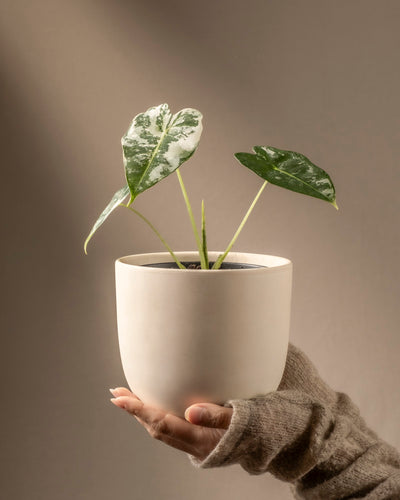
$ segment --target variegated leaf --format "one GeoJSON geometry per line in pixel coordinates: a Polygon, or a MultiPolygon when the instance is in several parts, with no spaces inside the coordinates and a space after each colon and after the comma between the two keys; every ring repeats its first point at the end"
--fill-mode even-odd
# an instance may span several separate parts
{"type": "Polygon", "coordinates": [[[181,164],[192,156],[198,145],[202,130],[202,116],[200,112],[190,108],[184,109],[172,116],[167,103],[151,108],[135,117],[129,129],[122,139],[124,162],[126,176],[131,195],[129,205],[141,193],[154,185],[175,171],[181,164]]]}
{"type": "Polygon", "coordinates": [[[87,246],[89,242],[93,235],[115,208],[119,206],[128,195],[129,193],[129,188],[127,185],[122,188],[116,192],[109,203],[103,211],[93,226],[88,236],[85,241],[84,248],[85,253],[87,254],[87,246]]]}
{"type": "Polygon", "coordinates": [[[235,156],[241,164],[245,166],[267,181],[271,183],[290,190],[324,200],[330,203],[337,209],[335,189],[331,179],[325,171],[311,162],[306,156],[295,152],[282,150],[269,146],[255,146],[253,150],[255,154],[249,153],[236,153],[235,156]]]}

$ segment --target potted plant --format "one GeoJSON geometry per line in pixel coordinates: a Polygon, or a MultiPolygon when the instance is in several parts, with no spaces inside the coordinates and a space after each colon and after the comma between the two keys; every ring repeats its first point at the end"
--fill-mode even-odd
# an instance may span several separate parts
{"type": "Polygon", "coordinates": [[[166,252],[125,256],[116,261],[116,292],[118,333],[122,364],[128,383],[141,400],[179,415],[192,403],[205,401],[222,402],[231,398],[245,398],[277,389],[285,364],[289,335],[292,269],[292,263],[284,257],[230,252],[232,247],[268,182],[293,191],[315,197],[328,202],[337,208],[334,186],[328,174],[301,154],[268,146],[255,146],[252,153],[235,153],[236,159],[263,179],[263,183],[226,249],[222,252],[208,251],[205,218],[204,201],[201,208],[201,230],[197,228],[189,198],[179,167],[195,153],[202,131],[202,115],[198,110],[188,108],[172,115],[166,103],[136,115],[122,141],[126,185],[116,192],[94,225],[85,242],[85,253],[89,241],[113,210],[121,206],[135,213],[153,230],[166,248],[166,252]],[[177,176],[190,219],[197,247],[197,252],[174,252],[154,225],[132,206],[137,196],[174,172],[177,176]]]}

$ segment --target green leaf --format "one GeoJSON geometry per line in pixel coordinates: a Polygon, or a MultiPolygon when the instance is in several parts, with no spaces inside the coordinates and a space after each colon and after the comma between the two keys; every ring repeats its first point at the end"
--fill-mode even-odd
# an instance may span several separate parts
{"type": "Polygon", "coordinates": [[[265,180],[271,183],[290,190],[327,201],[337,208],[335,189],[331,179],[325,171],[311,162],[306,156],[296,152],[282,150],[269,146],[255,146],[253,150],[255,154],[249,153],[236,153],[235,156],[240,163],[248,168],[265,180]]]}
{"type": "Polygon", "coordinates": [[[115,208],[119,206],[127,196],[129,193],[129,186],[125,186],[117,191],[114,195],[109,203],[103,211],[93,226],[88,236],[85,241],[84,246],[84,250],[87,255],[87,246],[89,242],[93,235],[115,208]]]}
{"type": "Polygon", "coordinates": [[[134,118],[130,127],[122,139],[122,144],[125,170],[127,181],[131,195],[129,206],[139,194],[151,187],[175,171],[181,164],[192,156],[198,145],[202,130],[202,116],[199,111],[189,108],[184,109],[172,116],[167,103],[150,108],[145,112],[138,115],[134,118]]]}

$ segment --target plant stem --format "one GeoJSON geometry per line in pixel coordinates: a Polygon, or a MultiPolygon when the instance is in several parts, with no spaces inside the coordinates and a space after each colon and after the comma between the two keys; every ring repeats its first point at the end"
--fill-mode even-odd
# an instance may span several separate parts
{"type": "Polygon", "coordinates": [[[205,260],[206,268],[209,269],[209,263],[207,247],[206,226],[205,215],[204,200],[202,200],[201,209],[201,224],[202,240],[202,244],[203,254],[205,258],[205,260]]]}
{"type": "Polygon", "coordinates": [[[206,265],[206,259],[203,251],[202,244],[198,232],[190,203],[179,169],[176,170],[176,171],[181,189],[186,205],[195,238],[199,253],[200,260],[202,269],[209,269],[206,265]]]}
{"type": "Polygon", "coordinates": [[[238,228],[232,239],[223,254],[219,256],[217,260],[211,269],[219,269],[222,263],[223,262],[233,246],[251,213],[254,207],[266,186],[269,181],[265,181],[260,189],[257,194],[245,215],[238,228]]]}
{"type": "Polygon", "coordinates": [[[134,209],[130,206],[124,204],[120,204],[120,206],[127,208],[140,217],[153,231],[161,241],[172,257],[180,269],[186,269],[186,268],[178,259],[168,244],[158,231],[148,219],[142,214],[138,211],[134,209]]]}

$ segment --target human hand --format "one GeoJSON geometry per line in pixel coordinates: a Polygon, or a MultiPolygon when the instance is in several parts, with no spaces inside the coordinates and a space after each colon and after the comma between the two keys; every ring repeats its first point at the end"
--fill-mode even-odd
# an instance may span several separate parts
{"type": "Polygon", "coordinates": [[[225,407],[209,403],[201,403],[192,405],[185,411],[185,419],[145,404],[139,398],[126,388],[120,387],[110,390],[113,396],[111,402],[120,408],[125,410],[144,426],[151,436],[179,450],[186,452],[200,460],[204,460],[215,447],[225,433],[229,426],[233,412],[232,408],[225,407]]]}
{"type": "MultiPolygon", "coordinates": [[[[234,409],[209,403],[200,403],[190,406],[185,413],[185,419],[181,418],[157,408],[146,405],[139,398],[126,388],[109,389],[114,397],[111,401],[117,406],[125,410],[133,416],[144,426],[151,436],[177,449],[188,453],[202,462],[214,449],[226,432],[230,424],[234,409]],[[200,416],[200,409],[205,412],[200,416]]],[[[303,352],[290,344],[284,373],[277,394],[281,391],[299,391],[313,398],[317,398],[329,405],[333,405],[337,395],[320,379],[316,370],[303,352]]],[[[232,406],[236,407],[238,403],[232,402],[232,406]]]]}

